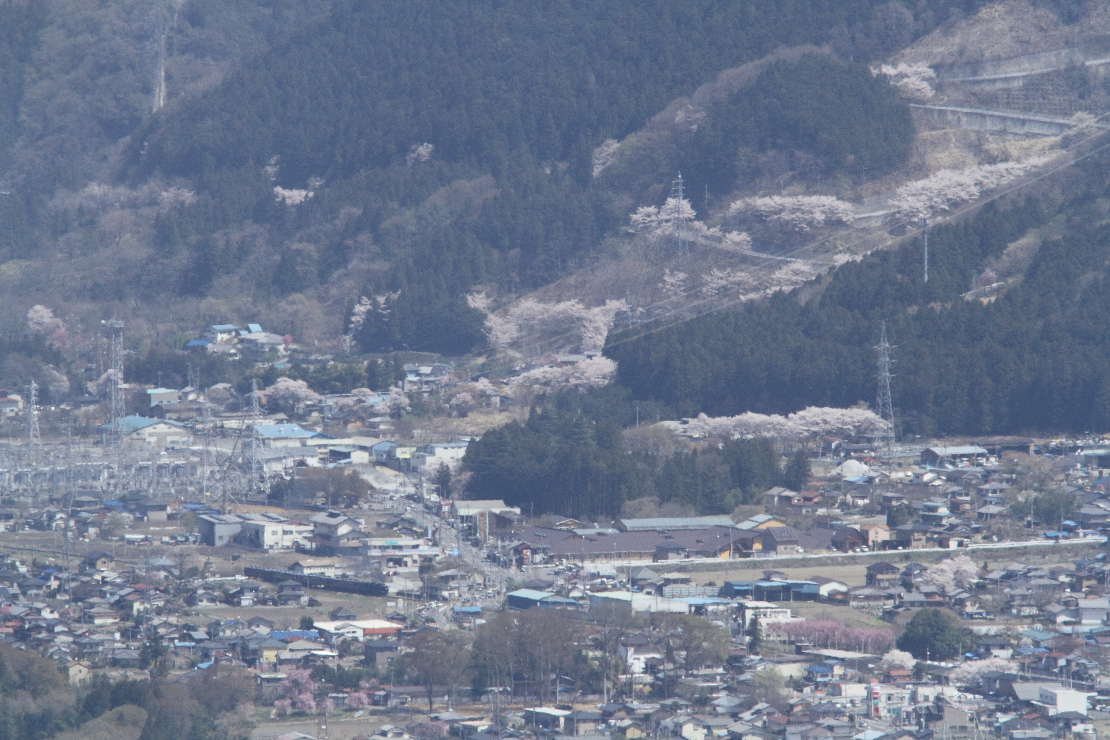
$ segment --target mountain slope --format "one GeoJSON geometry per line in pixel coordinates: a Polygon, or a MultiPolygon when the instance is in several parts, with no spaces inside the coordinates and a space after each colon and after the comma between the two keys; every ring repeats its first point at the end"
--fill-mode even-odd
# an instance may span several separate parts
{"type": "Polygon", "coordinates": [[[837,3],[634,3],[626,0],[550,3],[345,2],[297,4],[226,6],[206,0],[147,5],[115,0],[71,14],[93,30],[88,61],[71,69],[49,58],[73,59],[81,41],[63,17],[67,0],[54,0],[37,65],[45,72],[21,106],[27,125],[7,180],[15,185],[19,213],[0,213],[0,233],[21,230],[0,251],[10,269],[0,275],[12,311],[33,293],[85,313],[106,300],[149,322],[192,321],[208,298],[227,311],[292,323],[316,337],[336,336],[358,295],[392,296],[388,314],[374,314],[358,338],[365,349],[419,348],[461,352],[480,343],[479,317],[468,312],[460,297],[477,284],[509,295],[546,284],[589,258],[620,225],[628,207],[592,180],[595,147],[635,130],[677,95],[688,93],[719,71],[764,55],[784,43],[825,42],[846,56],[868,57],[893,51],[967,3],[934,2],[912,14],[896,3],[861,0],[837,3]],[[88,66],[127,38],[116,72],[95,77],[88,66]],[[44,103],[76,94],[78,104],[47,127],[44,103]],[[161,72],[165,73],[169,104],[152,114],[161,72]],[[61,272],[50,261],[62,256],[70,262],[61,272]],[[95,113],[82,128],[80,118],[93,104],[95,113]]]}

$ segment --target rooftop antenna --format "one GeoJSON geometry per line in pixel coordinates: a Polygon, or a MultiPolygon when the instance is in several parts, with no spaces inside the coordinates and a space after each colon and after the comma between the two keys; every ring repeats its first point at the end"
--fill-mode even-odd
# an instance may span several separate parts
{"type": "Polygon", "coordinates": [[[677,256],[681,259],[685,257],[687,249],[687,215],[685,210],[684,181],[680,171],[672,184],[671,195],[670,199],[673,203],[674,226],[677,250],[677,256]]]}
{"type": "Polygon", "coordinates": [[[888,471],[892,461],[892,450],[895,439],[894,417],[891,394],[891,371],[892,361],[890,356],[891,346],[888,341],[885,320],[882,324],[880,342],[876,349],[878,353],[878,386],[877,401],[878,413],[885,423],[882,439],[887,459],[888,471]]]}
{"type": "Polygon", "coordinates": [[[29,384],[28,397],[28,401],[26,406],[27,422],[28,443],[31,448],[35,450],[41,447],[41,441],[37,407],[37,386],[33,378],[29,384]]]}

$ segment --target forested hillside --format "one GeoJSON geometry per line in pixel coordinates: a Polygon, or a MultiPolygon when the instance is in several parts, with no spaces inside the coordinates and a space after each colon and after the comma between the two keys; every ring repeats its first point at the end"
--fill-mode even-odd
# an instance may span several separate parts
{"type": "MultiPolygon", "coordinates": [[[[0,153],[19,134],[0,184],[12,191],[0,204],[0,261],[24,260],[5,287],[12,303],[22,291],[60,292],[55,302],[115,302],[158,310],[199,305],[205,297],[245,307],[317,336],[337,336],[361,294],[383,298],[354,337],[365,350],[431,349],[458,354],[482,345],[481,318],[461,298],[477,285],[507,297],[539,287],[602,255],[628,215],[627,181],[594,178],[596,150],[606,141],[628,136],[669,103],[727,70],[790,44],[823,43],[840,58],[810,59],[800,68],[776,67],[749,93],[730,101],[724,120],[708,122],[676,165],[725,189],[747,172],[744,159],[776,151],[813,157],[822,173],[874,174],[898,161],[908,147],[905,106],[858,62],[891,53],[976,2],[945,0],[914,7],[875,0],[830,3],[674,3],[596,0],[586,3],[315,2],[226,4],[197,0],[152,5],[126,0],[90,5],[35,0],[2,8],[20,22],[5,26],[0,52],[29,65],[7,65],[0,86],[0,153]],[[846,136],[802,143],[830,117],[846,136]],[[59,271],[37,261],[65,255],[69,269],[59,271]],[[859,101],[852,110],[838,111],[842,100],[859,101]]],[[[667,182],[675,174],[669,162],[638,177],[667,182]]],[[[163,322],[192,313],[192,308],[166,313],[163,322]]]]}
{"type": "MultiPolygon", "coordinates": [[[[789,6],[766,2],[739,5],[606,2],[579,3],[449,4],[428,1],[403,4],[335,3],[329,22],[290,40],[245,69],[203,104],[153,120],[135,139],[133,177],[184,177],[197,184],[198,202],[167,213],[159,224],[160,248],[168,253],[189,252],[189,268],[177,290],[203,296],[231,257],[211,247],[212,234],[247,219],[305,233],[342,218],[341,227],[278,247],[280,260],[265,290],[278,296],[309,290],[357,257],[383,257],[390,267],[370,277],[367,292],[390,295],[390,311],[373,313],[358,338],[366,349],[422,348],[461,353],[481,342],[480,319],[460,299],[471,286],[488,283],[507,293],[543,286],[585,257],[619,224],[604,191],[591,185],[592,152],[604,139],[629,133],[670,100],[724,68],[761,56],[780,44],[826,40],[868,22],[876,7],[868,2],[789,6]],[[313,197],[293,209],[274,203],[272,186],[313,191],[313,197]],[[433,213],[421,206],[439,192],[441,202],[433,213]],[[372,245],[358,253],[357,236],[372,245]]],[[[787,89],[822,63],[811,61],[805,71],[762,87],[763,98],[743,101],[750,115],[765,115],[772,126],[786,118],[798,122],[799,111],[762,111],[783,91],[804,109],[806,89],[787,89]]],[[[810,80],[843,99],[853,97],[835,73],[810,80]]],[[[797,145],[823,110],[781,142],[752,142],[758,148],[797,145]]],[[[702,143],[695,156],[713,158],[711,141],[702,143]]],[[[892,128],[896,137],[905,132],[905,112],[892,128]]],[[[889,45],[892,39],[868,38],[868,44],[889,45]]],[[[909,142],[896,141],[894,159],[909,142]]]]}
{"type": "Polygon", "coordinates": [[[1087,161],[1069,186],[1082,192],[1056,206],[1021,198],[1004,205],[989,204],[967,221],[933,229],[929,236],[929,281],[922,281],[922,241],[917,237],[896,250],[871,255],[859,263],[847,265],[815,285],[731,312],[702,318],[639,336],[612,336],[607,354],[619,361],[618,382],[631,390],[634,398],[668,403],[680,415],[731,415],[746,411],[786,413],[811,405],[843,406],[874,402],[876,391],[876,346],[884,321],[894,349],[893,400],[902,435],[1076,432],[1110,427],[1110,363],[1106,351],[1110,321],[1110,239],[1104,154],[1087,161]],[[993,270],[1005,260],[1026,260],[1024,271],[995,301],[982,301],[963,295],[978,285],[993,282],[993,270]]]}

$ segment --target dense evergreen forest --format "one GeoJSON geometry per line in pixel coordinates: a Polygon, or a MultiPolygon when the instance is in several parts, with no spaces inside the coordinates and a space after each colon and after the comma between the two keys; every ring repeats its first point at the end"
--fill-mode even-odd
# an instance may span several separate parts
{"type": "Polygon", "coordinates": [[[676,158],[676,163],[687,178],[691,192],[731,193],[740,179],[753,179],[761,174],[761,158],[769,152],[789,153],[792,169],[813,176],[859,173],[878,174],[905,164],[915,135],[908,106],[892,87],[873,75],[864,64],[841,64],[827,57],[808,55],[792,63],[779,62],[766,69],[753,84],[741,90],[703,122],[676,158]]]}
{"type": "Polygon", "coordinates": [[[777,448],[767,439],[730,441],[722,447],[712,445],[690,448],[677,442],[668,431],[637,426],[637,417],[654,420],[671,413],[666,407],[652,403],[634,404],[627,389],[608,387],[583,393],[565,392],[546,399],[523,424],[515,422],[488,432],[468,447],[464,466],[472,473],[466,491],[473,498],[497,498],[535,514],[553,513],[601,519],[620,515],[626,502],[650,501],[652,505],[672,505],[670,510],[714,514],[729,513],[738,505],[759,503],[762,492],[778,484],[800,488],[809,474],[804,458],[793,459],[784,468],[777,448]]]}
{"type": "Polygon", "coordinates": [[[817,284],[724,314],[708,316],[640,336],[611,336],[607,354],[619,362],[618,382],[637,399],[663,402],[682,415],[731,415],[747,411],[788,413],[809,405],[846,406],[875,400],[876,344],[885,321],[894,351],[893,399],[902,435],[1076,432],[1110,428],[1110,294],[1108,290],[1110,245],[1104,156],[1087,162],[1074,182],[1083,193],[1050,210],[1033,199],[1002,205],[988,204],[969,220],[933,229],[929,236],[929,281],[923,283],[921,239],[910,240],[897,250],[873,254],[857,264],[846,265],[817,284]],[[988,303],[962,298],[1009,245],[1032,230],[1028,238],[1040,243],[1027,268],[998,299],[988,303]]]}

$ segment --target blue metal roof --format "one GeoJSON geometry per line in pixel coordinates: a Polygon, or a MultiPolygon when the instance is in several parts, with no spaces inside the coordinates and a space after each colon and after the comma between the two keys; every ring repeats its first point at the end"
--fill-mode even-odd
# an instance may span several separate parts
{"type": "Polygon", "coordinates": [[[269,634],[273,639],[282,640],[292,637],[300,639],[319,639],[320,636],[318,630],[272,630],[269,634]]]}

